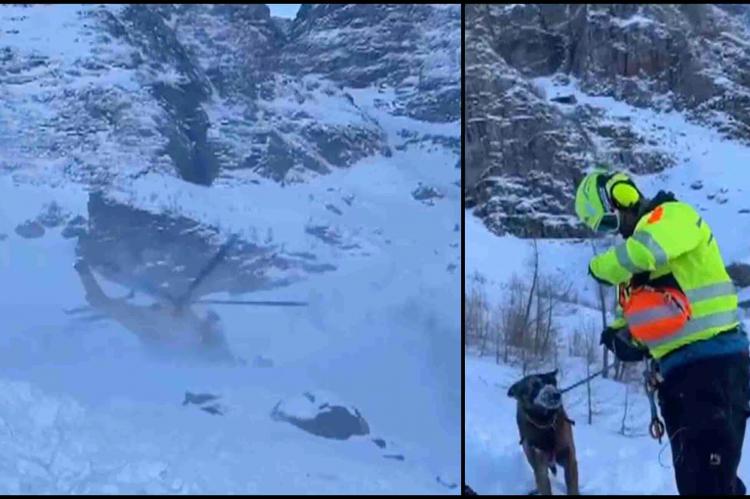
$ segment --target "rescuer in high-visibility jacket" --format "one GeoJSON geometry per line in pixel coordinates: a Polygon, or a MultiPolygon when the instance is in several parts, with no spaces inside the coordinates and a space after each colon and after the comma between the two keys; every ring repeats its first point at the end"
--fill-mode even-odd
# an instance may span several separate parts
{"type": "Polygon", "coordinates": [[[688,204],[678,201],[672,193],[661,191],[652,199],[646,199],[627,174],[597,170],[585,176],[577,188],[575,206],[578,217],[591,229],[599,233],[618,232],[625,241],[590,260],[588,273],[602,284],[615,286],[621,299],[615,322],[602,333],[601,342],[622,361],[637,361],[650,357],[656,362],[663,380],[659,387],[659,404],[671,444],[677,488],[680,494],[744,494],[745,486],[737,475],[748,414],[749,368],[747,336],[739,321],[737,293],[727,272],[716,240],[706,220],[688,204]],[[622,304],[632,304],[629,293],[639,288],[657,297],[672,293],[672,297],[650,308],[648,299],[644,308],[627,316],[623,315],[622,304]]]}

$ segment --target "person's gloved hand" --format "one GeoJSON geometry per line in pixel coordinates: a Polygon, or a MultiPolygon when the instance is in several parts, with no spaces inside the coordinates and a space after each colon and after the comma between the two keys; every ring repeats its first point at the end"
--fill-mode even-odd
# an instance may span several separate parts
{"type": "Polygon", "coordinates": [[[606,327],[602,332],[600,336],[600,345],[604,345],[605,347],[611,351],[614,351],[614,343],[618,330],[611,327],[606,327]]]}
{"type": "Polygon", "coordinates": [[[588,270],[588,274],[600,284],[602,285],[609,286],[613,286],[613,284],[597,277],[593,272],[590,265],[589,264],[588,270]]]}
{"type": "Polygon", "coordinates": [[[634,344],[629,340],[630,336],[627,328],[621,328],[617,329],[608,327],[601,333],[600,339],[600,343],[613,353],[618,360],[625,362],[635,362],[643,360],[649,356],[648,350],[644,347],[634,344]]]}

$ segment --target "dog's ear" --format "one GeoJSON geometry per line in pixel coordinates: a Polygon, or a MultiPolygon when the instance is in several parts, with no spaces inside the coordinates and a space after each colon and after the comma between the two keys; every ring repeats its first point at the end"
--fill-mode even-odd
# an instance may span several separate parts
{"type": "Polygon", "coordinates": [[[558,369],[556,369],[552,371],[547,373],[542,374],[541,377],[545,379],[546,380],[548,380],[556,382],[556,378],[558,371],[558,369]]]}
{"type": "Polygon", "coordinates": [[[518,383],[513,383],[508,390],[508,397],[512,398],[516,398],[518,395],[518,383]]]}
{"type": "Polygon", "coordinates": [[[508,389],[507,396],[511,398],[518,398],[520,394],[521,382],[516,382],[508,389]]]}

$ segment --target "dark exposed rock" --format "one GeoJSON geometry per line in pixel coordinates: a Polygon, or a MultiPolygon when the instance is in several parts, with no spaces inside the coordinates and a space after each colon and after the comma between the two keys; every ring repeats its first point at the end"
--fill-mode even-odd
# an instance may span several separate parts
{"type": "Polygon", "coordinates": [[[34,83],[35,93],[18,93],[3,102],[10,116],[26,116],[26,101],[44,104],[47,113],[26,123],[23,129],[0,130],[2,143],[14,145],[5,156],[19,155],[19,162],[46,154],[68,159],[63,171],[70,179],[104,187],[120,176],[137,177],[150,172],[170,173],[195,184],[210,185],[224,170],[249,169],[280,182],[296,182],[340,168],[349,168],[361,159],[380,154],[387,157],[393,154],[380,124],[366,108],[346,87],[373,87],[382,93],[387,112],[435,122],[458,121],[460,114],[460,7],[402,4],[306,4],[295,21],[272,18],[266,4],[125,4],[121,6],[88,6],[77,11],[79,35],[92,48],[69,62],[14,47],[0,48],[0,88],[34,83]]]}
{"type": "Polygon", "coordinates": [[[29,239],[34,239],[43,237],[45,233],[44,227],[38,222],[30,220],[18,225],[15,229],[16,234],[24,238],[29,239]]]}
{"type": "Polygon", "coordinates": [[[211,402],[221,397],[220,396],[211,394],[202,393],[198,394],[187,391],[185,394],[184,399],[182,403],[183,406],[190,404],[201,405],[207,402],[211,402]]]}
{"type": "Polygon", "coordinates": [[[750,265],[742,263],[733,263],[727,266],[727,271],[732,279],[736,286],[743,288],[749,286],[750,286],[750,265]]]}
{"type": "Polygon", "coordinates": [[[208,406],[200,407],[200,409],[210,414],[215,415],[224,415],[224,411],[222,407],[219,405],[212,405],[208,406]]]}
{"type": "Polygon", "coordinates": [[[38,222],[47,228],[54,228],[58,227],[64,223],[67,215],[61,207],[54,201],[43,207],[42,213],[37,218],[37,222],[38,222]]]}
{"type": "Polygon", "coordinates": [[[277,403],[271,413],[272,420],[287,422],[305,431],[314,435],[337,440],[345,440],[354,436],[366,435],[370,433],[369,425],[357,409],[337,404],[329,403],[326,398],[314,393],[307,392],[301,396],[277,403]]]}
{"type": "Polygon", "coordinates": [[[355,244],[346,243],[339,231],[335,228],[328,225],[310,225],[305,228],[306,232],[316,237],[326,243],[344,250],[356,249],[360,247],[358,244],[354,243],[355,244]]]}
{"type": "Polygon", "coordinates": [[[576,99],[575,95],[567,95],[565,96],[553,97],[550,99],[551,101],[563,104],[568,104],[573,105],[577,103],[577,99],[576,99]]]}
{"type": "Polygon", "coordinates": [[[281,60],[289,72],[322,74],[345,85],[357,88],[374,85],[386,85],[399,88],[398,113],[424,120],[442,122],[455,121],[460,118],[460,5],[435,6],[422,4],[303,4],[292,26],[289,43],[281,60]]]}
{"type": "Polygon", "coordinates": [[[414,199],[422,202],[429,205],[434,205],[434,199],[440,199],[444,197],[442,193],[437,189],[433,187],[424,185],[420,183],[417,188],[414,189],[411,194],[414,199]]]}
{"type": "Polygon", "coordinates": [[[338,215],[342,215],[343,214],[341,210],[336,207],[335,205],[329,203],[325,205],[326,209],[338,215]]]}
{"type": "Polygon", "coordinates": [[[86,232],[88,223],[86,219],[79,215],[70,220],[60,234],[66,239],[83,236],[86,232]]]}

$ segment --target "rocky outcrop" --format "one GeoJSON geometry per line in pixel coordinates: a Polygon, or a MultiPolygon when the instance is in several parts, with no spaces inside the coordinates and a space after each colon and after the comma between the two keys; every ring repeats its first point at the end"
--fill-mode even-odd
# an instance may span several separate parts
{"type": "Polygon", "coordinates": [[[466,81],[467,111],[465,161],[466,167],[465,200],[496,234],[512,233],[524,237],[567,237],[581,234],[579,223],[571,217],[574,188],[583,168],[599,162],[638,173],[655,173],[674,166],[676,159],[665,147],[632,126],[627,119],[612,116],[570,94],[571,86],[589,95],[610,97],[637,107],[684,112],[692,121],[715,128],[730,138],[750,142],[750,36],[745,18],[750,11],[746,6],[615,4],[500,4],[466,6],[466,81]],[[548,94],[550,88],[562,89],[548,94]]]}
{"type": "Polygon", "coordinates": [[[46,232],[44,226],[37,222],[32,220],[30,220],[16,226],[15,231],[17,235],[26,239],[35,239],[40,238],[44,236],[46,232]]]}
{"type": "Polygon", "coordinates": [[[281,401],[273,408],[271,415],[273,420],[287,422],[311,434],[329,439],[346,440],[354,436],[366,435],[370,433],[369,425],[357,409],[338,403],[333,402],[326,394],[306,392],[300,396],[281,401]]]}
{"type": "Polygon", "coordinates": [[[8,44],[0,49],[0,86],[11,91],[4,94],[5,121],[0,128],[0,146],[5,152],[0,168],[12,170],[43,159],[57,162],[68,178],[102,188],[120,178],[156,172],[174,175],[193,183],[209,185],[223,172],[247,169],[280,182],[305,181],[314,176],[349,167],[364,157],[391,154],[382,126],[347,92],[347,87],[379,89],[381,103],[391,112],[433,122],[458,121],[460,114],[460,6],[401,5],[306,4],[295,21],[285,22],[272,18],[267,6],[258,4],[124,4],[38,7],[59,10],[60,26],[49,26],[67,48],[64,56],[33,44],[35,25],[28,7],[7,7],[19,13],[3,19],[8,44]]]}
{"type": "Polygon", "coordinates": [[[460,119],[460,38],[454,35],[460,33],[461,13],[458,5],[398,4],[303,4],[291,28],[289,44],[281,60],[292,74],[309,73],[320,74],[343,85],[358,88],[373,86],[397,89],[397,107],[394,112],[427,121],[448,122],[460,119]]]}

